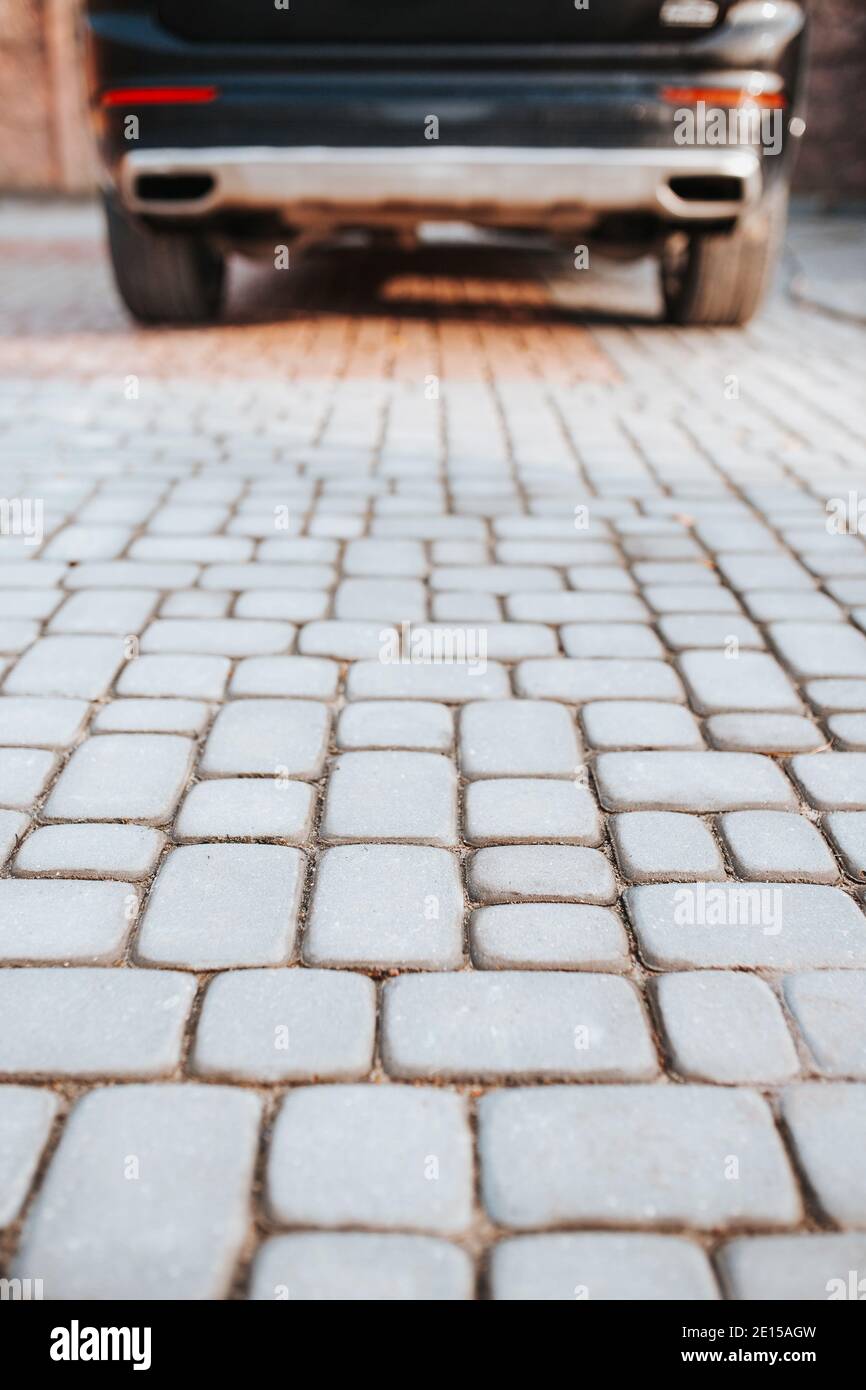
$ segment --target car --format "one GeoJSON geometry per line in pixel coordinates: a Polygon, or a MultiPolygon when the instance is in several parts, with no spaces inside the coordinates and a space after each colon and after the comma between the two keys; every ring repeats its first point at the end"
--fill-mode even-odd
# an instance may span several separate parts
{"type": "Polygon", "coordinates": [[[755,313],[770,282],[785,226],[792,166],[802,133],[807,13],[797,0],[533,0],[242,0],[86,0],[83,25],[90,108],[99,154],[111,258],[119,292],[133,315],[144,322],[208,322],[219,315],[229,254],[289,256],[291,247],[352,232],[403,244],[431,221],[543,235],[562,245],[658,258],[666,318],[680,324],[743,324],[755,313]]]}

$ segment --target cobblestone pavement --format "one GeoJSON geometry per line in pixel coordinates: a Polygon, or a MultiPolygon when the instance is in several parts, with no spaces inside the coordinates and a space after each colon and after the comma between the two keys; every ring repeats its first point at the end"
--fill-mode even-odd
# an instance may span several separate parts
{"type": "Polygon", "coordinates": [[[41,1281],[45,1297],[325,1299],[821,1298],[866,1276],[866,552],[856,521],[864,487],[863,329],[782,296],[744,333],[663,330],[641,270],[586,280],[543,257],[465,247],[386,259],[355,251],[314,258],[285,277],[248,270],[237,277],[229,324],[209,332],[132,332],[111,295],[88,212],[66,221],[50,211],[0,224],[2,520],[0,591],[0,957],[0,1274],[41,1281]]]}

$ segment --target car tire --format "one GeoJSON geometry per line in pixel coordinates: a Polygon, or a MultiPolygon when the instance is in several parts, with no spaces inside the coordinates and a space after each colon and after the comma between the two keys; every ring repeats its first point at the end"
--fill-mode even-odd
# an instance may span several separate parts
{"type": "Polygon", "coordinates": [[[125,213],[111,196],[104,198],[111,262],[118,291],[131,314],[142,323],[191,324],[212,322],[219,316],[225,277],[225,258],[199,233],[173,230],[156,230],[125,213]]]}
{"type": "Polygon", "coordinates": [[[674,232],[663,249],[661,260],[661,281],[666,320],[674,324],[732,326],[746,324],[760,307],[773,278],[787,220],[787,188],[781,188],[765,196],[757,208],[743,217],[732,230],[725,232],[674,232]]]}

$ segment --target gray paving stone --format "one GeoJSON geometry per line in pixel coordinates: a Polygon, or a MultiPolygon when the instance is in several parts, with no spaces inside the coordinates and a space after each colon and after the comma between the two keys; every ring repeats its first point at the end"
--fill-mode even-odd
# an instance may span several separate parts
{"type": "Polygon", "coordinates": [[[472,1206],[472,1148],[464,1097],[442,1090],[398,1085],[379,1086],[355,1085],[307,1087],[293,1090],[286,1096],[275,1123],[267,1170],[267,1196],[272,1217],[280,1225],[334,1227],[361,1225],[374,1228],[459,1233],[469,1224],[472,1206]]]}
{"type": "Polygon", "coordinates": [[[374,983],[360,974],[311,969],[266,969],[227,972],[217,975],[207,989],[196,1034],[192,1068],[198,1074],[247,1081],[353,1080],[365,1077],[372,1065],[376,1023],[376,993],[374,983]]]}
{"type": "Polygon", "coordinates": [[[423,621],[427,615],[427,591],[423,583],[416,579],[387,579],[351,578],[343,581],[337,588],[334,600],[334,617],[339,620],[357,620],[390,623],[423,621]]]}
{"type": "Polygon", "coordinates": [[[550,841],[590,845],[599,845],[603,837],[599,811],[589,790],[572,782],[546,779],[495,779],[472,782],[466,789],[464,801],[465,839],[472,844],[484,844],[550,841]]]}
{"type": "Polygon", "coordinates": [[[815,968],[863,968],[866,964],[866,919],[854,901],[838,888],[819,885],[756,883],[712,885],[698,883],[686,885],[643,885],[627,890],[626,904],[637,935],[641,956],[651,968],[667,969],[702,968],[761,968],[788,970],[815,968]]]}
{"type": "Polygon", "coordinates": [[[822,752],[812,755],[798,755],[791,759],[791,768],[811,805],[824,810],[866,810],[866,753],[822,752]]]}
{"type": "Polygon", "coordinates": [[[479,1103],[479,1146],[483,1202],[492,1220],[515,1230],[581,1223],[644,1227],[678,1225],[713,1230],[757,1224],[765,1228],[796,1225],[801,1215],[800,1199],[788,1161],[767,1104],[754,1091],[692,1085],[674,1086],[632,1085],[625,1096],[621,1085],[503,1089],[483,1096],[479,1103]]]}
{"type": "Polygon", "coordinates": [[[832,1077],[866,1080],[866,973],[853,971],[815,971],[789,976],[784,980],[785,998],[817,1068],[822,1074],[832,1077]]]}
{"type": "Polygon", "coordinates": [[[547,565],[558,566],[612,564],[620,563],[620,556],[613,546],[603,541],[592,541],[581,537],[575,532],[570,539],[549,537],[530,540],[520,539],[499,541],[495,547],[497,561],[507,565],[547,565]]]}
{"type": "Polygon", "coordinates": [[[32,589],[38,589],[43,587],[54,588],[62,582],[67,571],[65,564],[34,561],[29,560],[23,563],[4,562],[4,587],[32,589]]]}
{"type": "Polygon", "coordinates": [[[828,718],[828,730],[833,737],[838,748],[849,751],[859,751],[866,750],[866,714],[838,714],[828,718]]]}
{"type": "Polygon", "coordinates": [[[24,1203],[58,1109],[58,1098],[51,1091],[4,1084],[0,1089],[0,1229],[16,1220],[24,1203]]]}
{"type": "Polygon", "coordinates": [[[340,713],[336,735],[338,747],[345,749],[400,748],[440,752],[448,752],[453,742],[453,717],[447,706],[431,702],[363,701],[348,705],[340,713]]]}
{"type": "Polygon", "coordinates": [[[230,670],[230,663],[227,657],[204,655],[142,655],[129,662],[117,682],[117,693],[123,696],[158,697],[183,697],[198,700],[218,700],[222,698],[230,670]]]}
{"type": "Polygon", "coordinates": [[[324,618],[330,603],[330,596],[326,591],[293,589],[253,590],[242,592],[234,603],[234,618],[271,619],[284,620],[294,623],[310,623],[324,618]]]}
{"type": "Polygon", "coordinates": [[[736,590],[780,589],[808,589],[816,587],[814,581],[806,569],[786,554],[770,555],[739,555],[727,554],[718,557],[718,566],[727,583],[736,590]]]}
{"type": "Polygon", "coordinates": [[[836,624],[796,622],[779,622],[771,625],[769,630],[771,638],[782,659],[799,679],[831,677],[852,678],[866,677],[866,637],[848,624],[836,624]]]}
{"type": "Polygon", "coordinates": [[[372,536],[402,537],[421,540],[459,539],[483,540],[487,534],[484,522],[476,518],[460,516],[445,516],[426,515],[407,517],[385,517],[374,519],[371,528],[372,536]]]}
{"type": "Polygon", "coordinates": [[[37,967],[24,970],[0,969],[0,1077],[157,1077],[172,1072],[180,1062],[183,1033],[196,988],[194,976],[174,972],[76,967],[62,968],[37,967]]]}
{"type": "Polygon", "coordinates": [[[221,1298],[228,1293],[250,1220],[250,1190],[256,1153],[261,1102],[257,1096],[228,1088],[184,1084],[104,1088],[90,1093],[75,1105],[26,1228],[12,1274],[43,1278],[46,1299],[199,1300],[221,1298]]]}
{"type": "Polygon", "coordinates": [[[221,778],[205,780],[191,788],[179,811],[174,830],[175,839],[179,842],[201,840],[274,840],[296,844],[303,844],[310,836],[316,799],[314,789],[301,782],[258,778],[221,778]]]}
{"type": "Polygon", "coordinates": [[[12,619],[0,618],[0,652],[13,655],[24,651],[39,636],[40,626],[38,622],[26,619],[12,619]]]}
{"type": "MultiPolygon", "coordinates": [[[[291,568],[290,573],[301,569],[306,570],[311,567],[331,565],[336,562],[339,552],[338,543],[332,539],[312,537],[284,536],[270,535],[259,548],[259,557],[278,562],[270,568],[279,569],[284,565],[291,568]]],[[[259,565],[250,567],[258,572],[259,565]]]]}
{"type": "Polygon", "coordinates": [[[648,618],[649,612],[641,598],[629,592],[595,592],[589,593],[522,593],[517,593],[505,599],[507,616],[514,620],[557,624],[587,622],[593,623],[642,622],[648,618]]]}
{"type": "Polygon", "coordinates": [[[496,1301],[716,1300],[720,1294],[705,1252],[692,1241],[675,1236],[593,1233],[562,1233],[516,1237],[500,1241],[493,1249],[490,1277],[492,1298],[496,1301]]]}
{"type": "Polygon", "coordinates": [[[732,639],[740,649],[762,649],[765,644],[760,632],[751,621],[739,615],[702,614],[668,614],[659,620],[659,630],[664,641],[672,651],[684,651],[690,649],[714,649],[722,652],[731,647],[732,639]]]}
{"type": "Polygon", "coordinates": [[[799,715],[755,713],[717,713],[707,720],[706,730],[715,748],[724,751],[763,752],[770,754],[813,751],[826,745],[826,737],[812,721],[799,715]]]}
{"type": "Polygon", "coordinates": [[[590,565],[579,567],[571,567],[567,572],[567,579],[572,588],[580,593],[595,592],[602,592],[607,595],[619,593],[635,594],[636,586],[630,572],[626,569],[613,565],[590,565]]]}
{"type": "Polygon", "coordinates": [[[679,748],[702,749],[705,745],[693,713],[681,706],[661,702],[607,700],[585,704],[580,712],[586,741],[595,748],[608,749],[679,748]]]}
{"type": "Polygon", "coordinates": [[[431,546],[431,553],[434,563],[439,566],[454,564],[463,565],[482,565],[488,562],[488,548],[484,542],[476,541],[453,541],[443,540],[433,542],[431,546]]]}
{"type": "Polygon", "coordinates": [[[728,813],[719,818],[719,826],[728,848],[736,872],[742,879],[783,880],[833,884],[839,877],[838,866],[816,827],[804,817],[784,812],[768,811],[741,811],[728,813]]]}
{"type": "Polygon", "coordinates": [[[0,696],[0,739],[3,745],[50,748],[65,748],[74,743],[84,727],[90,708],[87,701],[47,698],[0,696]]]}
{"type": "Polygon", "coordinates": [[[441,755],[427,752],[366,751],[340,754],[334,761],[329,779],[321,831],[324,838],[331,840],[426,842],[441,845],[451,845],[457,843],[457,780],[453,764],[441,755]]]}
{"type": "Polygon", "coordinates": [[[0,597],[0,615],[7,618],[24,618],[40,620],[47,620],[59,606],[65,596],[61,590],[5,588],[0,597]]]}
{"type": "Polygon", "coordinates": [[[174,535],[187,536],[213,534],[222,529],[231,514],[226,506],[205,504],[204,499],[200,499],[195,507],[168,504],[163,506],[153,515],[148,523],[148,533],[154,535],[174,535]]]}
{"type": "Polygon", "coordinates": [[[326,700],[333,698],[336,694],[339,676],[339,667],[335,662],[319,658],[298,656],[248,658],[238,663],[231,681],[229,693],[234,696],[272,696],[303,697],[326,700]]]}
{"type": "Polygon", "coordinates": [[[408,634],[409,651],[423,651],[425,643],[429,650],[459,657],[483,653],[492,660],[512,662],[530,658],[558,656],[559,649],[555,634],[551,628],[538,624],[507,622],[461,620],[447,623],[414,624],[408,634]]]}
{"type": "Polygon", "coordinates": [[[678,562],[670,563],[662,561],[642,561],[633,564],[632,571],[637,582],[642,586],[665,585],[687,585],[691,587],[716,587],[720,582],[708,559],[694,564],[678,562]]]}
{"type": "Polygon", "coordinates": [[[11,855],[23,837],[30,824],[29,818],[25,813],[12,810],[0,810],[0,863],[5,862],[11,855]]]}
{"type": "Polygon", "coordinates": [[[858,812],[833,812],[824,817],[824,826],[842,859],[847,873],[852,877],[861,881],[866,879],[866,813],[858,812]]]}
{"type": "Polygon", "coordinates": [[[860,712],[866,711],[866,680],[848,679],[819,679],[807,683],[804,688],[806,696],[819,712],[847,711],[860,712]]]}
{"type": "Polygon", "coordinates": [[[790,1079],[799,1072],[799,1060],[778,1001],[765,981],[741,972],[692,971],[681,974],[668,974],[655,978],[652,983],[663,1030],[674,1068],[684,1079],[729,1084],[771,1084],[790,1079]]]}
{"type": "Polygon", "coordinates": [[[774,1300],[798,1302],[862,1298],[866,1287],[861,1281],[866,1264],[866,1232],[839,1234],[814,1234],[740,1237],[723,1245],[715,1257],[730,1299],[748,1301],[774,1300]],[[855,1270],[853,1295],[850,1273],[855,1270]]]}
{"type": "Polygon", "coordinates": [[[353,1232],[307,1233],[270,1238],[261,1248],[253,1268],[250,1297],[255,1301],[279,1300],[304,1301],[386,1301],[463,1301],[474,1297],[474,1269],[466,1253],[451,1242],[426,1236],[353,1232]]]}
{"type": "Polygon", "coordinates": [[[14,747],[0,749],[0,805],[11,810],[30,810],[48,784],[57,765],[56,753],[46,750],[14,747]]]}
{"type": "Polygon", "coordinates": [[[105,695],[125,659],[122,640],[116,637],[58,635],[42,637],[20,658],[5,680],[3,693],[10,695],[60,696],[86,700],[97,699],[105,695]]]}
{"type": "Polygon", "coordinates": [[[0,960],[7,962],[57,962],[112,963],[120,958],[138,909],[138,896],[132,883],[104,882],[95,883],[57,877],[38,881],[19,879],[0,879],[0,960]]]}
{"type": "MultiPolygon", "coordinates": [[[[193,590],[178,591],[167,596],[160,605],[159,616],[163,618],[222,618],[227,616],[232,602],[232,594],[198,589],[193,590]]],[[[286,616],[282,614],[276,615],[266,615],[252,614],[249,616],[286,616]]]]}
{"type": "Polygon", "coordinates": [[[709,828],[698,817],[669,812],[634,812],[612,817],[610,825],[619,865],[624,877],[634,882],[700,879],[724,879],[725,871],[720,851],[709,828]]]}
{"type": "Polygon", "coordinates": [[[745,710],[797,713],[801,711],[801,703],[796,690],[774,658],[765,653],[742,650],[734,657],[729,658],[724,651],[686,651],[679,656],[679,666],[691,694],[693,705],[698,712],[708,714],[745,710]]]}
{"type": "Polygon", "coordinates": [[[460,716],[459,754],[462,773],[467,777],[573,777],[580,762],[581,752],[573,719],[567,711],[553,702],[522,700],[506,700],[466,705],[460,716]]]}
{"type": "Polygon", "coordinates": [[[155,563],[169,562],[184,559],[203,564],[229,563],[233,561],[243,562],[251,559],[253,548],[251,540],[227,536],[178,537],[144,536],[133,542],[129,550],[130,560],[155,563]]]}
{"type": "Polygon", "coordinates": [[[794,591],[782,590],[766,590],[746,591],[742,597],[752,617],[758,622],[770,623],[784,621],[794,622],[799,621],[841,622],[843,615],[838,604],[825,594],[799,589],[794,591]]]}
{"type": "Polygon", "coordinates": [[[646,1080],[656,1076],[658,1063],[641,1003],[633,984],[615,975],[592,975],[579,973],[499,971],[406,976],[387,982],[383,993],[382,1054],[385,1068],[391,1075],[410,1080],[443,1078],[449,1080],[563,1079],[646,1080]]]}
{"type": "Polygon", "coordinates": [[[493,595],[487,593],[454,591],[437,593],[431,596],[431,615],[438,622],[498,622],[502,616],[501,601],[493,595]]]}
{"type": "Polygon", "coordinates": [[[325,705],[306,700],[298,701],[275,699],[243,699],[224,706],[217,716],[204,749],[200,766],[203,774],[220,776],[250,774],[290,777],[313,780],[320,776],[327,750],[331,714],[325,705]]]}
{"type": "Polygon", "coordinates": [[[350,668],[346,689],[349,700],[412,699],[458,704],[471,701],[508,698],[512,694],[506,669],[496,662],[489,660],[472,663],[390,665],[377,661],[360,660],[350,668]]]}
{"type": "MultiPolygon", "coordinates": [[[[239,565],[213,565],[205,571],[200,581],[204,588],[242,592],[279,589],[317,591],[330,588],[336,577],[333,569],[326,565],[250,563],[239,565]]],[[[258,652],[285,650],[285,643],[281,646],[264,645],[267,635],[264,628],[270,624],[252,625],[260,628],[258,635],[258,652]]],[[[263,561],[277,558],[266,543],[261,547],[260,556],[263,561]]],[[[271,637],[279,642],[280,634],[273,630],[271,637]]],[[[254,654],[249,648],[245,654],[254,654]]]]}
{"type": "Polygon", "coordinates": [[[148,654],[203,654],[220,655],[231,658],[285,653],[291,648],[295,633],[294,625],[277,621],[226,618],[204,620],[158,619],[148,626],[141,639],[141,652],[148,654]]]}
{"type": "Polygon", "coordinates": [[[595,762],[595,775],[601,803],[607,810],[677,810],[705,813],[743,808],[795,808],[794,792],[781,770],[768,758],[754,754],[719,752],[648,751],[639,753],[605,751],[595,762]]]}
{"type": "Polygon", "coordinates": [[[174,733],[195,736],[202,732],[210,719],[210,706],[201,701],[185,699],[130,698],[116,699],[99,710],[92,721],[92,732],[103,733],[174,733]]]}
{"type": "Polygon", "coordinates": [[[351,541],[346,547],[343,558],[343,573],[352,576],[390,576],[423,577],[427,569],[424,548],[418,541],[406,540],[363,539],[351,541]]]}
{"type": "Polygon", "coordinates": [[[136,820],[155,825],[167,823],[171,818],[190,774],[195,748],[191,740],[175,735],[102,735],[88,739],[73,754],[48,798],[43,814],[49,820],[136,820]]]}
{"type": "Polygon", "coordinates": [[[689,586],[683,584],[656,584],[648,585],[642,589],[642,597],[653,611],[660,614],[739,614],[741,609],[735,595],[726,589],[708,584],[689,586]]]}
{"type": "Polygon", "coordinates": [[[384,624],[380,621],[343,621],[327,620],[307,623],[302,629],[298,641],[299,650],[309,655],[335,658],[346,661],[356,661],[362,659],[377,659],[387,644],[397,640],[397,628],[392,624],[384,624]]]}
{"type": "Polygon", "coordinates": [[[101,590],[83,590],[71,595],[52,619],[48,629],[52,633],[76,633],[117,635],[138,634],[152,616],[160,596],[156,590],[119,590],[114,593],[101,590]]]}
{"type": "Polygon", "coordinates": [[[63,581],[66,588],[73,591],[81,589],[102,588],[113,590],[120,588],[153,588],[160,591],[188,589],[195,584],[199,573],[199,565],[192,563],[147,563],[132,561],[98,561],[90,563],[83,563],[65,573],[63,581]]]}
{"type": "Polygon", "coordinates": [[[470,896],[477,901],[492,903],[525,900],[568,900],[607,905],[616,899],[616,884],[610,864],[600,851],[581,847],[561,845],[510,845],[482,848],[473,855],[469,866],[468,885],[470,896]]]}
{"type": "Polygon", "coordinates": [[[500,596],[528,593],[538,591],[556,591],[564,588],[563,580],[556,570],[546,565],[500,565],[493,564],[484,566],[451,566],[433,569],[429,580],[432,591],[455,590],[476,590],[500,596]]]}
{"type": "Polygon", "coordinates": [[[159,831],[145,826],[113,824],[67,824],[39,827],[29,836],[15,859],[14,870],[19,875],[48,875],[80,878],[138,880],[150,877],[165,843],[165,836],[159,831]]]}
{"type": "MultiPolygon", "coordinates": [[[[646,624],[626,624],[578,623],[565,625],[561,629],[562,646],[567,656],[573,658],[656,658],[664,656],[664,649],[652,628],[646,624]]],[[[523,653],[527,656],[535,654],[523,653]]]]}
{"type": "Polygon", "coordinates": [[[625,970],[630,962],[628,940],[620,918],[610,908],[560,903],[529,903],[489,906],[473,911],[470,922],[470,948],[474,965],[481,969],[625,970]]]}
{"type": "Polygon", "coordinates": [[[788,1087],[782,1095],[782,1113],[803,1173],[824,1213],[839,1226],[866,1226],[866,1169],[861,1161],[866,1143],[866,1088],[865,1084],[808,1082],[788,1087]]]}
{"type": "Polygon", "coordinates": [[[536,699],[557,699],[570,703],[582,703],[594,700],[609,699],[660,700],[683,701],[685,697],[677,673],[662,661],[647,660],[587,659],[554,658],[547,660],[520,662],[515,671],[515,685],[518,693],[536,699]]]}
{"type": "Polygon", "coordinates": [[[162,863],[148,901],[136,947],[137,957],[141,962],[206,970],[245,966],[285,964],[293,955],[305,866],[304,857],[295,849],[271,845],[232,845],[202,844],[175,848],[162,863]]]}
{"type": "Polygon", "coordinates": [[[303,948],[304,961],[313,965],[338,965],[372,969],[402,966],[432,969],[453,969],[463,964],[463,899],[458,860],[446,851],[425,846],[393,845],[350,845],[327,849],[320,860],[303,948]]]}

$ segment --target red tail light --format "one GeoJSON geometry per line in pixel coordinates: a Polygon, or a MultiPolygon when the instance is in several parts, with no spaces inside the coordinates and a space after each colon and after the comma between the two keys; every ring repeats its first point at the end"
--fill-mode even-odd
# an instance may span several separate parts
{"type": "Polygon", "coordinates": [[[104,107],[132,107],[142,105],[198,104],[214,102],[219,94],[216,86],[166,86],[164,87],[134,87],[110,89],[101,93],[100,104],[104,107]]]}
{"type": "Polygon", "coordinates": [[[762,93],[754,94],[743,88],[709,87],[666,87],[661,89],[660,96],[667,103],[688,106],[702,102],[717,107],[735,107],[751,105],[762,108],[779,109],[788,105],[785,96],[779,93],[762,93]]]}

